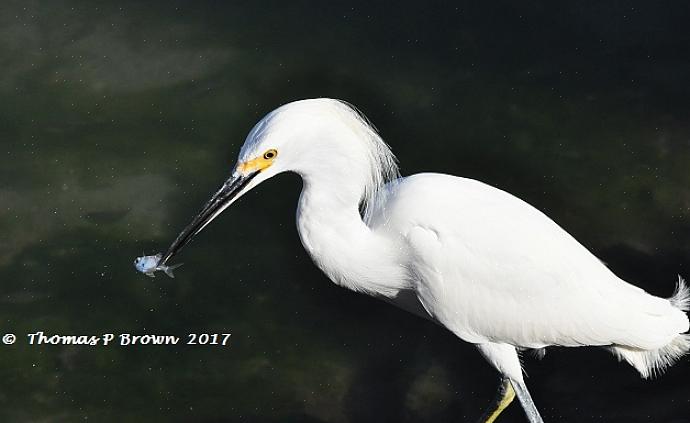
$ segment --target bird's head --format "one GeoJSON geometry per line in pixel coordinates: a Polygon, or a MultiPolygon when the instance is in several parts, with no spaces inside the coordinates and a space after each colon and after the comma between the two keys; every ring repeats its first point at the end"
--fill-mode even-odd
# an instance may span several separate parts
{"type": "Polygon", "coordinates": [[[311,176],[318,176],[320,180],[336,179],[341,176],[333,169],[339,169],[346,174],[351,183],[338,186],[343,195],[352,195],[358,200],[369,190],[369,194],[385,180],[398,175],[395,159],[388,147],[363,117],[349,105],[341,101],[323,98],[304,100],[289,103],[271,112],[255,125],[246,138],[230,176],[177,238],[162,259],[162,265],[225,209],[246,193],[262,182],[280,173],[289,171],[298,173],[305,179],[311,176]]]}

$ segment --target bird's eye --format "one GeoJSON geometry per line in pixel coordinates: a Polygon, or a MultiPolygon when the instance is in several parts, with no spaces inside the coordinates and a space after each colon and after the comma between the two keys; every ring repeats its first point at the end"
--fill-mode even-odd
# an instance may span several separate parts
{"type": "Polygon", "coordinates": [[[269,160],[274,159],[277,155],[277,150],[273,149],[269,149],[271,150],[266,151],[263,156],[264,159],[269,160]]]}

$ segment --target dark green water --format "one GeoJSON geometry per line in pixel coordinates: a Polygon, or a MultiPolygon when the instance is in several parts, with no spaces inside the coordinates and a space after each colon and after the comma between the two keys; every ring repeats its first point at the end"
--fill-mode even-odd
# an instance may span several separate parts
{"type": "MultiPolygon", "coordinates": [[[[0,332],[18,335],[16,345],[0,345],[0,420],[12,422],[139,421],[229,422],[473,422],[493,396],[498,376],[472,348],[436,326],[377,301],[335,287],[309,262],[293,225],[300,180],[284,175],[252,192],[218,219],[176,258],[185,262],[175,278],[149,279],[133,270],[133,258],[165,249],[227,175],[247,132],[265,113],[290,100],[321,96],[341,98],[358,105],[373,121],[399,157],[403,174],[438,171],[476,178],[512,192],[540,208],[601,257],[617,274],[657,295],[670,296],[678,273],[690,277],[690,83],[690,8],[683,2],[579,2],[518,6],[508,0],[480,6],[471,3],[229,2],[95,2],[3,1],[0,14],[0,332]],[[232,333],[230,346],[29,346],[25,334],[41,330],[49,334],[143,334],[232,333]]],[[[525,356],[529,387],[546,421],[690,422],[690,361],[686,358],[657,380],[647,381],[600,349],[552,349],[542,362],[525,356]]],[[[513,404],[500,422],[524,422],[520,408],[513,404]]]]}

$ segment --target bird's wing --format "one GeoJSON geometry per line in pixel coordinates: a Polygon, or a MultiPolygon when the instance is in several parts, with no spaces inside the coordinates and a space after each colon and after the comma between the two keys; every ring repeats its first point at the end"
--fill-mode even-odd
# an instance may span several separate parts
{"type": "Polygon", "coordinates": [[[432,316],[468,342],[505,342],[524,347],[537,348],[549,345],[605,345],[617,343],[642,347],[664,343],[671,334],[654,334],[654,315],[663,318],[670,308],[668,301],[654,297],[618,278],[584,247],[545,215],[526,203],[507,193],[476,181],[444,175],[422,174],[407,178],[398,185],[386,203],[386,210],[380,215],[378,224],[398,232],[409,250],[409,266],[420,301],[432,316]],[[630,330],[633,325],[648,325],[650,330],[630,330]]]}

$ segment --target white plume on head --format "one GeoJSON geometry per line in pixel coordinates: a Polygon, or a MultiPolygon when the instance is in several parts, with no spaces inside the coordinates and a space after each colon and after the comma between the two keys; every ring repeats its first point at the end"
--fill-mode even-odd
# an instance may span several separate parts
{"type": "Polygon", "coordinates": [[[362,128],[363,135],[362,140],[368,144],[370,171],[369,180],[365,187],[360,209],[361,209],[364,221],[369,224],[373,212],[378,204],[379,200],[382,200],[382,189],[387,182],[398,179],[400,176],[397,159],[386,142],[381,137],[376,128],[362,112],[351,104],[341,100],[335,100],[351,118],[355,120],[362,128]]]}
{"type": "MultiPolygon", "coordinates": [[[[319,131],[325,125],[341,125],[354,133],[356,140],[351,138],[334,140],[333,142],[353,142],[362,144],[353,149],[349,148],[334,151],[356,152],[353,157],[357,160],[358,169],[353,171],[363,182],[360,204],[360,211],[365,222],[369,223],[373,212],[383,200],[382,190],[385,184],[400,177],[396,158],[389,147],[383,140],[376,129],[358,109],[345,101],[326,98],[318,98],[291,102],[280,107],[271,112],[255,125],[248,135],[239,155],[242,162],[262,154],[262,149],[276,147],[275,142],[281,143],[273,137],[288,139],[301,131],[319,131]]],[[[302,146],[292,143],[289,148],[298,151],[302,146]]],[[[278,145],[279,157],[282,155],[280,145],[278,145]]],[[[298,136],[300,142],[304,139],[298,136]]]]}

